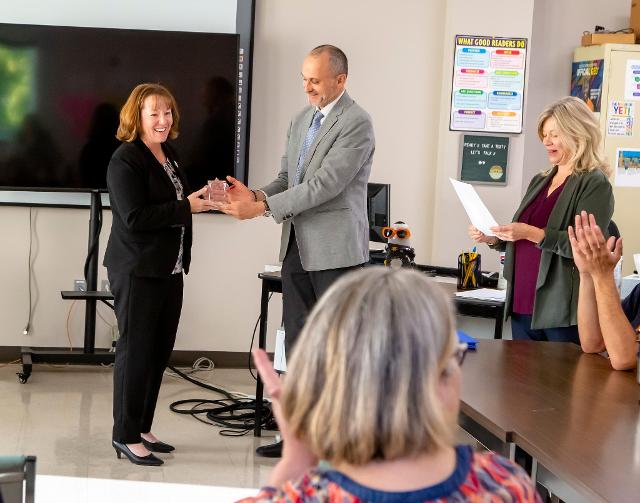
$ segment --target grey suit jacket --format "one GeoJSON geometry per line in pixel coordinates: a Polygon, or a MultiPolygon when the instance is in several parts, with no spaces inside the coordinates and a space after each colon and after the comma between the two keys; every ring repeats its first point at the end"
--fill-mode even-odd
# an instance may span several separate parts
{"type": "Polygon", "coordinates": [[[267,202],[277,223],[283,223],[280,254],[280,261],[285,257],[292,223],[295,227],[295,234],[303,268],[308,271],[332,269],[357,265],[369,261],[369,236],[366,203],[367,187],[375,145],[373,129],[369,115],[358,105],[345,92],[325,119],[313,143],[309,149],[302,168],[301,182],[297,186],[292,185],[301,148],[314,113],[314,107],[307,107],[294,118],[288,129],[286,151],[282,158],[280,171],[276,179],[261,189],[267,196],[267,202]]]}

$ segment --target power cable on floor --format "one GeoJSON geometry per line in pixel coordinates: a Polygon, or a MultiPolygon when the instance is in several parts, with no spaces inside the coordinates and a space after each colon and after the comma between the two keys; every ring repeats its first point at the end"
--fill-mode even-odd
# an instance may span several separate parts
{"type": "MultiPolygon", "coordinates": [[[[170,411],[180,414],[190,415],[199,421],[214,426],[222,427],[220,434],[226,436],[241,436],[247,434],[255,428],[255,413],[256,403],[255,398],[237,398],[235,394],[223,388],[201,382],[171,366],[167,366],[171,371],[186,380],[198,386],[222,395],[226,398],[219,399],[188,399],[176,401],[170,404],[170,411]]],[[[271,410],[270,402],[263,399],[261,429],[274,429],[275,423],[271,410]]]]}
{"type": "MultiPolygon", "coordinates": [[[[256,331],[261,319],[261,315],[259,315],[253,329],[251,341],[249,350],[248,355],[248,368],[251,375],[256,382],[258,377],[254,374],[252,367],[252,353],[255,337],[256,331]]],[[[267,300],[267,304],[269,303],[274,292],[270,292],[267,300]]]]}
{"type": "MultiPolygon", "coordinates": [[[[190,415],[199,421],[214,426],[222,427],[220,434],[226,436],[244,436],[255,428],[255,419],[256,401],[254,397],[231,391],[221,387],[205,383],[172,366],[167,366],[174,374],[198,386],[226,397],[221,399],[188,399],[176,401],[170,404],[170,411],[180,414],[190,415]]],[[[260,425],[262,429],[277,429],[270,402],[264,398],[262,406],[262,416],[260,425]]],[[[253,330],[250,346],[248,367],[253,379],[258,380],[252,369],[251,357],[256,331],[260,321],[259,315],[253,330]]],[[[196,361],[189,373],[193,373],[199,370],[210,370],[214,367],[212,361],[210,368],[202,369],[202,358],[196,361]]],[[[267,303],[271,298],[273,292],[270,292],[267,303]]]]}
{"type": "Polygon", "coordinates": [[[33,234],[33,228],[32,211],[33,209],[30,205],[29,210],[29,237],[28,260],[28,313],[26,323],[23,329],[23,335],[28,335],[31,329],[32,316],[33,312],[32,297],[32,256],[33,234]]]}

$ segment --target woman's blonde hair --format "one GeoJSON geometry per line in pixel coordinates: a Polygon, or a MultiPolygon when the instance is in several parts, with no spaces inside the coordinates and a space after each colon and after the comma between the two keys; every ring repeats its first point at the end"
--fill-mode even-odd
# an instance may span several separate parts
{"type": "Polygon", "coordinates": [[[539,138],[543,141],[543,130],[545,122],[550,118],[554,118],[557,126],[560,139],[563,145],[570,153],[571,157],[568,161],[574,173],[583,173],[599,169],[608,177],[610,173],[610,169],[601,152],[601,135],[599,125],[593,113],[581,99],[567,96],[548,106],[539,116],[537,129],[539,138]]]}
{"type": "Polygon", "coordinates": [[[388,460],[429,452],[452,444],[457,420],[443,404],[436,390],[449,365],[457,343],[449,298],[441,289],[422,274],[414,271],[372,267],[346,275],[331,287],[314,308],[296,344],[284,384],[282,401],[283,411],[294,434],[303,440],[320,459],[359,465],[378,459],[388,460]]]}
{"type": "Polygon", "coordinates": [[[135,140],[140,136],[141,122],[141,109],[146,98],[150,96],[154,96],[162,98],[166,100],[171,109],[173,121],[169,135],[169,138],[173,140],[177,138],[179,134],[179,113],[175,99],[169,90],[164,86],[160,84],[150,83],[143,83],[135,87],[126,101],[120,112],[120,121],[116,136],[120,141],[131,142],[135,140]]]}

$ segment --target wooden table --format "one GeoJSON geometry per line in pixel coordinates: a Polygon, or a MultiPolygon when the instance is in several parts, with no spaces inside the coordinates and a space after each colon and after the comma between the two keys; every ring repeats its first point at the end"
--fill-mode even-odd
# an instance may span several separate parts
{"type": "Polygon", "coordinates": [[[517,445],[533,458],[533,476],[564,501],[588,501],[635,502],[640,500],[640,387],[633,372],[612,371],[606,359],[598,355],[584,355],[577,346],[569,343],[514,341],[478,341],[478,350],[467,355],[464,363],[461,411],[461,425],[477,438],[478,433],[498,445],[498,450],[508,455],[513,453],[513,447],[517,445]]]}

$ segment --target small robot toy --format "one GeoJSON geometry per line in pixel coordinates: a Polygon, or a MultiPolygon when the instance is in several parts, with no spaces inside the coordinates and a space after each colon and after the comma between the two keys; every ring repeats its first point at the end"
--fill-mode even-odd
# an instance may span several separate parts
{"type": "Polygon", "coordinates": [[[395,269],[403,267],[414,267],[415,250],[410,245],[410,240],[411,232],[407,225],[401,221],[397,221],[392,226],[383,228],[381,232],[384,237],[388,240],[384,265],[395,269]]]}

